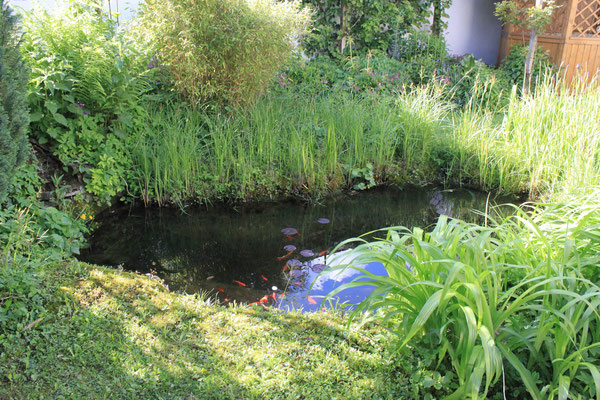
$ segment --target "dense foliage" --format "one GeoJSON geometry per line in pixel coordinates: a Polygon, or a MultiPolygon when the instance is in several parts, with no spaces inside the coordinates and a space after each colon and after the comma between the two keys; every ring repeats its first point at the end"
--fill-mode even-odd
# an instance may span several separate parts
{"type": "Polygon", "coordinates": [[[53,14],[40,10],[27,14],[24,20],[24,28],[27,32],[22,48],[25,59],[31,71],[31,79],[29,85],[29,105],[31,110],[32,138],[40,145],[46,148],[86,186],[87,191],[96,195],[101,201],[106,201],[126,188],[126,175],[130,165],[130,158],[124,144],[129,133],[137,128],[136,121],[144,111],[140,102],[141,96],[148,86],[143,74],[137,67],[134,48],[117,33],[116,21],[92,0],[79,2],[74,2],[53,14]]]}
{"type": "Polygon", "coordinates": [[[252,103],[266,88],[278,71],[290,57],[294,46],[293,39],[303,32],[308,22],[308,13],[299,9],[296,1],[275,2],[268,0],[210,0],[202,2],[190,1],[165,1],[147,0],[142,9],[133,33],[146,44],[151,56],[155,57],[156,67],[168,69],[175,87],[185,98],[195,104],[202,104],[208,101],[223,105],[235,105],[252,103]]]}
{"type": "Polygon", "coordinates": [[[371,285],[377,288],[352,314],[355,319],[368,310],[367,318],[386,322],[398,334],[402,348],[408,344],[426,357],[433,356],[442,370],[452,370],[459,378],[453,398],[484,398],[495,391],[503,392],[511,398],[523,398],[526,392],[534,399],[595,398],[600,392],[600,373],[597,367],[600,361],[600,316],[597,310],[600,300],[597,251],[600,247],[600,193],[596,190],[590,194],[573,198],[567,202],[535,207],[531,213],[521,211],[505,220],[481,226],[441,217],[432,232],[426,234],[422,229],[391,228],[385,231],[386,239],[370,243],[354,238],[360,245],[349,255],[343,255],[346,264],[340,269],[355,268],[366,273],[369,277],[341,287],[331,295],[350,286],[371,285]],[[375,261],[383,262],[389,276],[375,276],[361,269],[359,265],[375,261]]]}
{"type": "Polygon", "coordinates": [[[216,397],[287,397],[289,385],[306,398],[328,397],[336,387],[343,396],[395,398],[441,396],[454,392],[454,398],[493,396],[552,398],[599,396],[599,311],[600,192],[600,91],[597,81],[568,88],[555,76],[546,74],[547,58],[539,57],[536,90],[526,95],[513,86],[522,82],[523,48],[514,47],[500,70],[490,68],[472,56],[449,56],[443,38],[410,28],[429,14],[426,6],[448,7],[449,0],[421,1],[304,0],[313,7],[316,24],[305,51],[318,57],[293,59],[296,35],[306,29],[310,13],[298,3],[267,0],[146,1],[139,19],[122,28],[97,0],[77,0],[52,15],[39,10],[26,14],[22,50],[27,69],[19,60],[20,33],[4,1],[0,61],[0,196],[9,195],[0,213],[0,397],[16,392],[59,397],[183,397],[207,392],[216,397]],[[73,200],[72,186],[82,186],[98,200],[109,202],[116,196],[162,206],[197,201],[295,198],[314,199],[343,189],[364,190],[379,184],[426,184],[439,182],[554,199],[552,203],[517,211],[515,216],[479,225],[441,218],[431,232],[393,228],[384,231],[386,239],[371,244],[360,240],[350,269],[377,259],[385,264],[389,277],[369,276],[377,289],[352,316],[366,309],[377,324],[364,331],[343,332],[329,321],[336,315],[286,316],[243,308],[223,309],[197,297],[169,293],[158,283],[73,262],[93,221],[84,195],[73,200]],[[27,104],[31,110],[31,136],[39,158],[13,171],[26,157],[27,104]],[[380,325],[397,332],[403,353],[391,346],[380,325]],[[316,363],[327,372],[313,380],[316,363]],[[79,368],[78,378],[61,384],[79,368]],[[277,343],[264,356],[265,343],[277,343]]]}
{"type": "Polygon", "coordinates": [[[29,146],[27,142],[27,132],[29,121],[29,117],[27,108],[26,85],[29,70],[23,63],[19,49],[22,34],[18,25],[18,18],[4,0],[0,0],[1,25],[0,30],[0,204],[4,200],[8,192],[11,179],[17,168],[25,162],[29,155],[29,146]]]}
{"type": "MultiPolygon", "coordinates": [[[[522,86],[525,78],[525,72],[524,65],[528,50],[524,45],[517,44],[512,46],[509,51],[501,66],[512,83],[514,85],[522,86]]],[[[536,52],[532,75],[531,89],[534,91],[536,86],[544,76],[548,73],[554,72],[556,69],[551,63],[549,53],[539,47],[536,52]]]]}
{"type": "Polygon", "coordinates": [[[345,58],[342,62],[326,57],[319,57],[309,61],[301,60],[281,72],[277,82],[280,89],[319,96],[348,92],[358,97],[380,94],[386,97],[393,97],[397,92],[424,85],[439,85],[444,87],[443,96],[445,100],[462,108],[475,96],[484,107],[500,107],[507,104],[511,85],[505,71],[492,69],[470,55],[460,56],[449,56],[442,40],[423,33],[407,35],[397,47],[403,49],[398,60],[379,53],[345,58]],[[480,89],[485,86],[485,90],[480,89]]]}
{"type": "Polygon", "coordinates": [[[370,50],[388,51],[394,35],[401,35],[414,25],[424,21],[429,9],[429,2],[414,0],[405,1],[395,0],[377,0],[373,1],[355,0],[303,0],[304,5],[310,5],[314,12],[314,26],[311,35],[307,38],[305,46],[310,55],[328,55],[332,56],[357,52],[365,53],[370,50]]]}

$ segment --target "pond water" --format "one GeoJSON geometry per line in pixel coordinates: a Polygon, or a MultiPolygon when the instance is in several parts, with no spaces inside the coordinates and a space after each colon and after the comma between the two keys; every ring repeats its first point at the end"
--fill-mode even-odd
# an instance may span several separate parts
{"type": "MultiPolygon", "coordinates": [[[[342,195],[328,199],[318,206],[293,202],[249,204],[235,208],[217,207],[187,209],[185,213],[178,209],[110,209],[96,217],[101,224],[90,239],[90,247],[82,253],[81,260],[102,265],[109,265],[143,273],[152,273],[163,279],[170,289],[189,293],[210,292],[219,302],[260,302],[283,309],[300,308],[309,311],[318,310],[325,295],[341,284],[356,278],[356,272],[349,270],[341,275],[327,272],[327,254],[341,241],[381,228],[390,226],[425,227],[435,223],[440,213],[475,222],[479,217],[472,210],[485,210],[488,194],[466,190],[442,190],[437,188],[403,190],[387,188],[342,195]],[[308,290],[322,268],[326,272],[321,275],[309,295],[308,290]]],[[[345,290],[337,296],[339,303],[356,303],[368,295],[373,287],[366,287],[345,290]]],[[[386,274],[382,264],[373,263],[366,266],[369,271],[379,274],[386,274]]],[[[507,203],[508,199],[491,198],[490,203],[507,203]]]]}

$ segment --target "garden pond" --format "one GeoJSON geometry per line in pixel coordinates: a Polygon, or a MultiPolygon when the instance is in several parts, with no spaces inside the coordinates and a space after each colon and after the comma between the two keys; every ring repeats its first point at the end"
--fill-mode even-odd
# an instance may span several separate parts
{"type": "MultiPolygon", "coordinates": [[[[495,198],[484,193],[464,189],[444,190],[439,188],[411,189],[386,188],[338,195],[315,205],[291,202],[244,204],[234,208],[222,206],[200,207],[185,209],[153,208],[145,209],[124,207],[109,209],[97,216],[99,226],[90,239],[90,247],[82,253],[81,259],[91,263],[112,266],[160,277],[170,289],[190,293],[208,292],[216,301],[264,304],[286,310],[294,308],[309,311],[318,310],[325,295],[342,284],[357,278],[360,273],[351,269],[327,273],[331,250],[343,240],[388,226],[429,227],[442,214],[474,222],[483,218],[476,211],[484,211],[488,205],[515,202],[514,198],[495,198]]],[[[336,297],[336,304],[354,304],[366,297],[372,289],[369,285],[341,291],[336,297]]],[[[363,267],[374,274],[386,274],[380,263],[372,263],[363,267]]],[[[380,232],[371,234],[372,238],[385,236],[380,232]]]]}

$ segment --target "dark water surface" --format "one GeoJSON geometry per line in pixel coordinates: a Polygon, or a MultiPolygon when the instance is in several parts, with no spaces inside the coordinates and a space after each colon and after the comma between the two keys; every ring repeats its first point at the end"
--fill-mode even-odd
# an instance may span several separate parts
{"type": "MultiPolygon", "coordinates": [[[[178,209],[112,209],[97,217],[100,226],[90,239],[90,248],[83,252],[81,260],[102,265],[121,266],[125,269],[145,273],[152,272],[164,279],[170,289],[191,293],[209,291],[221,301],[256,302],[269,295],[267,304],[286,309],[293,307],[314,310],[319,308],[324,295],[341,284],[357,277],[349,271],[343,275],[323,274],[307,298],[308,288],[326,263],[326,258],[318,253],[331,250],[337,243],[373,230],[389,226],[426,227],[434,223],[441,213],[475,222],[479,217],[472,210],[485,210],[488,194],[466,190],[443,190],[437,189],[403,190],[388,188],[343,195],[329,199],[320,205],[308,205],[290,202],[253,204],[232,209],[223,207],[187,209],[185,214],[178,209]],[[280,231],[285,228],[294,228],[299,234],[287,236],[280,231]],[[284,258],[288,252],[283,248],[288,245],[296,246],[296,250],[284,258]],[[276,302],[273,301],[273,286],[276,286],[276,302]]],[[[358,289],[345,290],[338,296],[340,302],[356,303],[369,294],[371,286],[358,289]]],[[[382,264],[373,263],[366,266],[369,271],[385,274],[382,264]]],[[[507,198],[497,199],[490,197],[490,204],[508,202],[507,198]]]]}

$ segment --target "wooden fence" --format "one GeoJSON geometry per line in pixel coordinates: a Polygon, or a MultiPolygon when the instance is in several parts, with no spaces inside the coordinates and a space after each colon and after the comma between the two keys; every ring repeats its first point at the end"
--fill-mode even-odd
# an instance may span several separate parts
{"type": "MultiPolygon", "coordinates": [[[[560,6],[555,12],[551,23],[543,34],[538,36],[538,45],[549,52],[553,64],[564,66],[567,81],[571,81],[576,75],[587,73],[590,78],[600,72],[600,0],[559,0],[555,3],[560,6]]],[[[504,59],[513,45],[518,44],[528,44],[530,33],[510,25],[503,29],[500,46],[498,64],[504,59]]]]}

